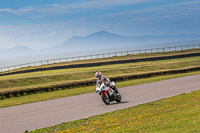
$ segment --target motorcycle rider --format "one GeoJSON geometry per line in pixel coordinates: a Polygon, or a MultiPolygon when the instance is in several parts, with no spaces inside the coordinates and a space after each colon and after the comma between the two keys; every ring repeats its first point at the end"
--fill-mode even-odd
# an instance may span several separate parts
{"type": "Polygon", "coordinates": [[[100,73],[102,72],[97,72],[96,71],[95,76],[97,80],[96,81],[96,85],[104,83],[106,85],[104,86],[111,87],[116,93],[117,95],[118,93],[118,89],[117,91],[116,87],[113,82],[110,82],[110,79],[105,76],[100,73]]]}

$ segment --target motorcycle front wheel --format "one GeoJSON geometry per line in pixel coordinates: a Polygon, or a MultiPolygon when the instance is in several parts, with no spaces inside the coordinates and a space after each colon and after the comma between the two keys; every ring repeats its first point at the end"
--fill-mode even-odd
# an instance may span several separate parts
{"type": "Polygon", "coordinates": [[[101,94],[101,97],[103,101],[107,106],[108,104],[109,106],[110,102],[109,98],[104,95],[106,94],[101,94]]]}

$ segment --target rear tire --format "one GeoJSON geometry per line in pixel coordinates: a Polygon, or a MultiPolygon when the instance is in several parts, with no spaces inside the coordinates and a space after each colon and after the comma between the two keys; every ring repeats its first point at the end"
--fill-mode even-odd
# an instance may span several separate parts
{"type": "Polygon", "coordinates": [[[122,99],[120,94],[118,92],[119,96],[118,94],[116,101],[117,103],[121,102],[122,99]]]}
{"type": "Polygon", "coordinates": [[[101,97],[103,101],[106,105],[109,105],[110,103],[109,97],[108,99],[105,95],[106,94],[101,94],[101,97]]]}

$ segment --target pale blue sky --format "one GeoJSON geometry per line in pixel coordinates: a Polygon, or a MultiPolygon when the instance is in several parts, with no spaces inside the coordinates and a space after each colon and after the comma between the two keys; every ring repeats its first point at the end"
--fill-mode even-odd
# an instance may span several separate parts
{"type": "Polygon", "coordinates": [[[162,35],[169,34],[167,35],[188,34],[200,34],[200,0],[0,0],[0,48],[8,48],[16,46],[28,46],[35,49],[39,49],[53,46],[61,43],[73,36],[85,36],[91,33],[104,30],[110,32],[118,34],[135,36],[136,35],[162,35]]]}

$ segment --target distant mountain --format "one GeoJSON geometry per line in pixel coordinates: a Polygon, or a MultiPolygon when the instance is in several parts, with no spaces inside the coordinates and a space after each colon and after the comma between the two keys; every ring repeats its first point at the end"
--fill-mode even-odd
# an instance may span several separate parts
{"type": "Polygon", "coordinates": [[[32,51],[33,51],[30,47],[24,46],[18,46],[11,48],[5,50],[8,52],[15,52],[24,53],[28,53],[32,51]]]}
{"type": "Polygon", "coordinates": [[[0,49],[0,54],[1,58],[6,58],[10,57],[23,56],[30,55],[34,53],[34,50],[26,46],[17,46],[12,48],[6,49],[0,49]]]}
{"type": "Polygon", "coordinates": [[[88,50],[96,49],[99,49],[113,47],[123,46],[121,42],[125,42],[130,44],[130,43],[125,36],[123,36],[107,32],[103,31],[101,31],[89,35],[85,37],[76,36],[71,38],[67,40],[61,44],[51,48],[49,48],[54,50],[71,51],[88,50]]]}
{"type": "Polygon", "coordinates": [[[5,49],[0,49],[0,58],[9,58],[22,56],[43,55],[47,55],[44,57],[55,58],[58,54],[57,58],[62,57],[60,56],[62,53],[63,57],[70,56],[74,56],[75,51],[76,52],[80,54],[80,53],[93,54],[98,52],[95,51],[99,50],[98,53],[102,53],[107,52],[124,50],[122,49],[127,48],[131,48],[131,50],[138,49],[152,48],[159,47],[164,47],[178,45],[182,45],[193,44],[196,42],[200,42],[200,35],[189,35],[185,34],[179,35],[156,35],[134,36],[128,36],[120,35],[104,31],[99,31],[101,32],[96,32],[84,37],[78,36],[71,37],[71,38],[56,46],[40,50],[34,50],[28,47],[24,46],[18,46],[13,48],[5,49]]]}
{"type": "Polygon", "coordinates": [[[56,46],[46,49],[45,51],[51,52],[56,51],[61,51],[65,52],[74,51],[81,51],[88,50],[103,49],[114,48],[118,47],[135,46],[152,45],[160,43],[176,42],[183,41],[198,40],[200,39],[200,35],[189,35],[185,34],[179,35],[155,35],[135,36],[125,36],[107,32],[105,31],[99,31],[101,32],[96,32],[84,37],[76,36],[75,36],[56,46]]]}

